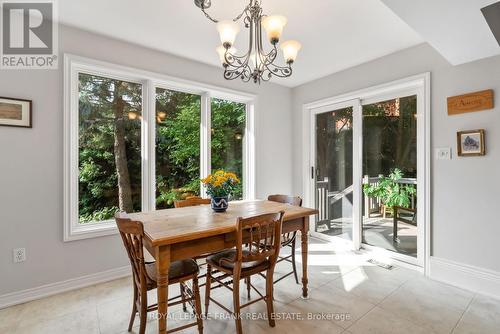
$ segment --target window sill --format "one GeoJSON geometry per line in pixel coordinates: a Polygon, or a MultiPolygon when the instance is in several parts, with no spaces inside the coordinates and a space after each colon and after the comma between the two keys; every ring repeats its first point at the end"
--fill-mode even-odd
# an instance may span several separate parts
{"type": "Polygon", "coordinates": [[[116,224],[113,220],[106,221],[86,224],[72,224],[69,228],[69,230],[65,230],[64,237],[64,242],[68,242],[73,241],[99,237],[113,235],[118,234],[118,230],[116,224]]]}

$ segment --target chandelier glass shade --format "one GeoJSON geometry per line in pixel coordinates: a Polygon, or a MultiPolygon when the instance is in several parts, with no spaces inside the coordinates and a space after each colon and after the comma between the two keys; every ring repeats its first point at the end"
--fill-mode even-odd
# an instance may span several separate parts
{"type": "Polygon", "coordinates": [[[269,81],[273,76],[285,78],[292,75],[292,66],[302,45],[298,41],[291,40],[280,43],[280,39],[287,22],[286,17],[279,15],[264,15],[260,0],[250,0],[248,4],[240,14],[232,20],[226,21],[219,21],[210,16],[206,11],[211,5],[211,0],[195,0],[195,4],[200,8],[207,18],[214,22],[220,37],[221,45],[215,49],[224,68],[224,78],[228,80],[240,79],[246,82],[251,80],[256,83],[263,81],[269,81]],[[249,34],[249,42],[248,51],[242,55],[238,55],[234,46],[236,37],[241,29],[237,23],[241,19],[249,34]],[[278,43],[282,51],[285,64],[281,66],[276,64],[279,51],[278,43]],[[265,50],[263,39],[263,29],[270,45],[270,50],[265,50]]]}

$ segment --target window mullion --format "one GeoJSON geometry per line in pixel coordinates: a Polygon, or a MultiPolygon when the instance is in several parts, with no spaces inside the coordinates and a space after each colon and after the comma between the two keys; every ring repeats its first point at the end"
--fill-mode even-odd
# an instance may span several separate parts
{"type": "Polygon", "coordinates": [[[154,84],[151,80],[147,80],[143,85],[143,109],[142,132],[142,150],[141,154],[142,158],[142,210],[147,211],[155,210],[156,206],[156,174],[155,143],[156,127],[155,94],[155,88],[154,84]]]}
{"type": "Polygon", "coordinates": [[[246,104],[246,112],[245,119],[246,123],[245,130],[245,135],[243,149],[243,171],[244,183],[243,187],[244,195],[244,199],[255,199],[255,134],[255,130],[254,126],[255,122],[254,103],[252,102],[246,104]]]}
{"type": "MultiPolygon", "coordinates": [[[[211,171],[211,98],[209,93],[204,93],[201,97],[201,113],[200,136],[200,177],[203,178],[209,175],[211,171]]],[[[203,186],[200,183],[200,193],[202,197],[206,197],[206,192],[203,186]]]]}

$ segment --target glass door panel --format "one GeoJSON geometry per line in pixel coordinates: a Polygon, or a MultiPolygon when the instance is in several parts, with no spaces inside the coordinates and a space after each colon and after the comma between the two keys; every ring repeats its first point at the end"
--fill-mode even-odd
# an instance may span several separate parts
{"type": "Polygon", "coordinates": [[[370,104],[362,106],[363,165],[362,242],[369,245],[379,247],[402,254],[417,257],[417,222],[416,218],[417,150],[417,96],[413,95],[370,104]]]}
{"type": "Polygon", "coordinates": [[[314,186],[316,207],[319,212],[315,220],[315,232],[329,236],[337,236],[345,239],[352,240],[353,222],[353,106],[317,114],[315,121],[315,149],[316,153],[314,186]]]}

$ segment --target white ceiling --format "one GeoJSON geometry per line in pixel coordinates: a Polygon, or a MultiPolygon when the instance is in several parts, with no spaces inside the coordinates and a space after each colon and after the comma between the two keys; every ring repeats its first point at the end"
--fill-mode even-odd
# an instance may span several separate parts
{"type": "MultiPolygon", "coordinates": [[[[290,78],[278,80],[272,79],[277,83],[292,87],[348,68],[421,43],[422,38],[379,0],[263,0],[263,6],[266,14],[282,14],[288,18],[288,24],[285,28],[283,39],[297,39],[302,43],[303,47],[294,66],[294,74],[290,78]]],[[[59,16],[62,23],[184,57],[210,64],[220,66],[215,47],[219,44],[218,35],[214,24],[207,20],[191,0],[65,0],[59,2],[59,16]]],[[[248,0],[212,0],[213,6],[211,11],[217,18],[226,19],[235,16],[247,4],[248,0]]],[[[243,26],[236,42],[236,48],[246,52],[246,36],[243,26]]]]}
{"type": "Polygon", "coordinates": [[[500,47],[489,27],[480,9],[499,0],[381,0],[404,20],[452,64],[456,65],[500,54],[500,47]]]}

